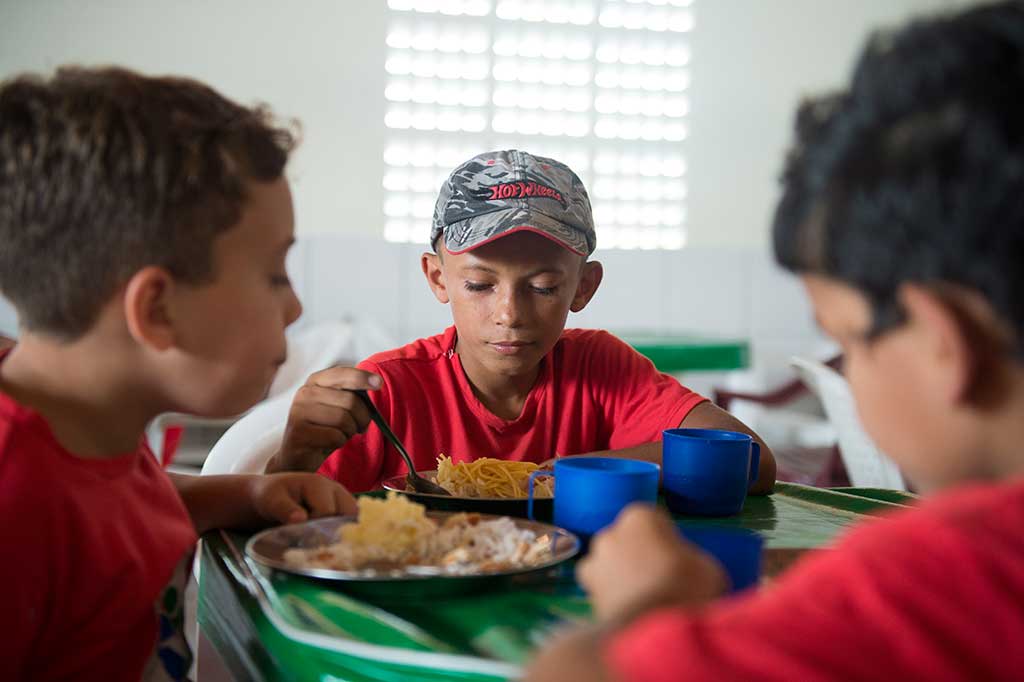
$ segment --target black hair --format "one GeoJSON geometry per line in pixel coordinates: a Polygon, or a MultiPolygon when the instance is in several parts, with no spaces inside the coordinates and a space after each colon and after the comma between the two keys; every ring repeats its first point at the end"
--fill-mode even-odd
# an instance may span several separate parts
{"type": "Polygon", "coordinates": [[[783,173],[783,194],[774,217],[773,236],[775,255],[781,265],[795,272],[825,275],[857,288],[872,305],[874,336],[901,323],[905,317],[896,297],[901,284],[911,282],[929,285],[953,284],[979,292],[1013,329],[1019,356],[1024,330],[1024,2],[1005,2],[913,22],[899,30],[874,34],[859,59],[849,89],[804,103],[796,115],[796,141],[783,173]]]}

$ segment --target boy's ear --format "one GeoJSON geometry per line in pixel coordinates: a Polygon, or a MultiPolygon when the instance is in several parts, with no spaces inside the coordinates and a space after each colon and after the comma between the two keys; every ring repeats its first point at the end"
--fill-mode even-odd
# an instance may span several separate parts
{"type": "Polygon", "coordinates": [[[426,252],[421,255],[421,268],[433,293],[439,302],[446,304],[450,301],[444,276],[441,260],[438,254],[426,252]]]}
{"type": "Polygon", "coordinates": [[[929,368],[926,381],[930,384],[928,390],[950,404],[960,403],[968,399],[978,378],[980,364],[979,355],[983,351],[963,314],[949,301],[927,288],[911,284],[905,284],[900,288],[899,299],[907,314],[910,325],[917,337],[915,343],[929,368]]]}
{"type": "Polygon", "coordinates": [[[603,265],[597,261],[588,261],[583,266],[581,276],[569,309],[573,312],[579,312],[583,310],[595,294],[603,278],[603,265]]]}
{"type": "Polygon", "coordinates": [[[174,345],[175,336],[172,316],[170,310],[170,296],[173,290],[174,281],[170,274],[162,267],[150,266],[137,271],[129,280],[125,288],[123,306],[127,327],[131,335],[136,342],[162,351],[174,345]]]}

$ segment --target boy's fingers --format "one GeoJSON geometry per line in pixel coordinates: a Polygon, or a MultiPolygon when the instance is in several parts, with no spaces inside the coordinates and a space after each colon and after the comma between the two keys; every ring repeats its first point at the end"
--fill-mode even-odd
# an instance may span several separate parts
{"type": "Polygon", "coordinates": [[[351,390],[341,389],[313,384],[308,384],[301,387],[297,393],[293,403],[293,409],[300,408],[304,413],[319,408],[333,411],[354,409],[361,402],[351,390]]]}
{"type": "Polygon", "coordinates": [[[370,420],[369,409],[352,391],[308,385],[301,388],[292,407],[291,416],[300,418],[304,421],[330,426],[338,426],[344,415],[349,414],[360,429],[364,429],[370,420]]]}
{"type": "Polygon", "coordinates": [[[308,518],[308,514],[299,502],[291,495],[291,491],[286,486],[278,486],[264,502],[264,512],[273,521],[284,524],[301,522],[308,518]]]}
{"type": "Polygon", "coordinates": [[[310,515],[314,517],[336,514],[334,496],[331,482],[319,476],[318,478],[304,478],[298,491],[305,503],[305,507],[309,510],[310,515]]]}
{"type": "Polygon", "coordinates": [[[353,495],[341,485],[337,485],[333,487],[336,509],[335,513],[343,515],[357,515],[357,504],[353,495]]]}
{"type": "Polygon", "coordinates": [[[354,418],[349,413],[344,413],[339,420],[338,429],[344,433],[347,439],[359,434],[361,429],[354,418]]]}
{"type": "MultiPolygon", "coordinates": [[[[298,421],[327,426],[336,426],[337,416],[343,410],[338,406],[333,406],[316,399],[311,395],[305,395],[301,401],[297,400],[291,408],[289,417],[293,421],[298,421]]],[[[317,388],[313,390],[330,392],[329,389],[322,389],[317,388]]],[[[312,387],[304,387],[304,391],[312,387]]]]}
{"type": "Polygon", "coordinates": [[[632,536],[658,534],[664,532],[666,525],[671,525],[671,521],[666,518],[662,518],[660,510],[652,505],[645,503],[632,503],[623,509],[613,525],[613,530],[619,531],[632,536]]]}
{"type": "Polygon", "coordinates": [[[350,493],[341,485],[322,477],[318,477],[314,479],[307,479],[303,481],[302,489],[307,508],[312,516],[319,516],[356,514],[356,502],[350,493]]]}
{"type": "Polygon", "coordinates": [[[356,404],[349,410],[349,414],[355,422],[360,433],[365,431],[371,421],[370,410],[362,400],[357,399],[356,404]]]}
{"type": "Polygon", "coordinates": [[[335,427],[307,424],[292,438],[292,447],[297,450],[301,449],[320,450],[327,449],[334,450],[347,442],[348,436],[341,430],[335,427]]]}
{"type": "Polygon", "coordinates": [[[290,418],[294,421],[300,421],[327,426],[337,426],[341,415],[348,412],[349,408],[340,401],[329,402],[335,395],[343,392],[317,387],[304,387],[311,390],[301,401],[294,404],[290,412],[290,418]]]}
{"type": "Polygon", "coordinates": [[[381,376],[366,371],[351,367],[333,367],[312,375],[306,383],[328,388],[353,390],[357,389],[370,390],[375,390],[383,386],[381,376]]]}
{"type": "Polygon", "coordinates": [[[588,555],[579,560],[575,568],[576,579],[579,584],[585,591],[590,592],[590,580],[589,582],[591,566],[593,560],[589,554],[588,555]]]}

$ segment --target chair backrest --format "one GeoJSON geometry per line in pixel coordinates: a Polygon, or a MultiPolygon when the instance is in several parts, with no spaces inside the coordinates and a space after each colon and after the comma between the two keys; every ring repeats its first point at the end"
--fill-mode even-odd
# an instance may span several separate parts
{"type": "Polygon", "coordinates": [[[268,397],[272,399],[302,385],[312,373],[331,366],[342,360],[354,362],[361,358],[357,353],[355,346],[355,333],[354,323],[339,320],[315,324],[289,334],[287,348],[287,360],[278,370],[268,392],[268,397]]]}
{"type": "Polygon", "coordinates": [[[215,474],[262,473],[267,463],[280,446],[283,437],[292,400],[299,387],[295,388],[260,404],[234,423],[216,442],[207,456],[201,471],[203,475],[215,474]]]}
{"type": "Polygon", "coordinates": [[[853,397],[848,384],[843,376],[830,367],[816,361],[795,357],[790,362],[807,386],[818,395],[827,416],[835,427],[841,456],[852,485],[858,487],[873,487],[906,490],[906,484],[896,464],[879,450],[860,423],[853,397]]]}

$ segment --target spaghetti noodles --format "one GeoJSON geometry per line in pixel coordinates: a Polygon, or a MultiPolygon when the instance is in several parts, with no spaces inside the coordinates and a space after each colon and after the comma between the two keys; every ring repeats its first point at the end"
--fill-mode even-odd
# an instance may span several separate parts
{"type": "MultiPolygon", "coordinates": [[[[478,498],[527,498],[527,488],[529,475],[540,468],[537,464],[530,462],[507,461],[493,458],[481,458],[471,462],[453,463],[450,457],[442,454],[437,457],[437,473],[436,482],[455,496],[478,498]]],[[[535,497],[553,497],[554,478],[542,476],[535,479],[534,490],[535,497]]]]}

